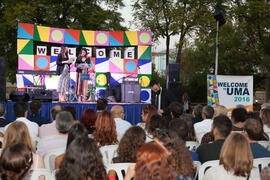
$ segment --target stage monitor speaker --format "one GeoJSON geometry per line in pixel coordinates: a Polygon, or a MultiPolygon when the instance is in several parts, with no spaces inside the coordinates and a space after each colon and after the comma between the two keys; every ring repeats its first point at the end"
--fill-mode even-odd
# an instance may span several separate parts
{"type": "Polygon", "coordinates": [[[35,93],[32,95],[32,99],[35,100],[39,100],[43,102],[51,102],[53,98],[53,94],[52,91],[49,90],[37,89],[33,92],[35,93]]]}
{"type": "Polygon", "coordinates": [[[30,96],[26,93],[23,91],[12,91],[10,94],[10,100],[12,100],[14,102],[21,102],[19,101],[24,102],[28,102],[30,100],[30,96]]]}
{"type": "Polygon", "coordinates": [[[137,82],[126,82],[124,81],[121,85],[121,102],[128,103],[139,103],[141,99],[141,85],[137,82]]]}
{"type": "Polygon", "coordinates": [[[177,102],[181,102],[182,98],[181,83],[179,82],[169,82],[168,87],[168,88],[173,94],[176,99],[177,102]]]}
{"type": "Polygon", "coordinates": [[[6,68],[5,63],[5,59],[4,57],[0,57],[0,102],[2,102],[6,101],[6,81],[5,70],[6,68]]]}
{"type": "Polygon", "coordinates": [[[177,82],[181,79],[179,79],[180,73],[180,64],[174,63],[176,64],[168,64],[167,69],[167,81],[170,82],[177,82]]]}

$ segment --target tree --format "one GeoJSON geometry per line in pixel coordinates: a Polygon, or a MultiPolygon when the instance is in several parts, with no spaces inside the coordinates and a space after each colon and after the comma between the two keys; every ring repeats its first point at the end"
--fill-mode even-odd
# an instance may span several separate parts
{"type": "Polygon", "coordinates": [[[0,13],[1,17],[0,22],[0,56],[6,57],[7,73],[8,80],[14,82],[17,69],[17,42],[16,44],[17,36],[17,26],[19,22],[30,23],[46,26],[66,28],[93,30],[126,30],[126,28],[122,27],[120,23],[123,19],[117,11],[123,4],[122,0],[94,0],[90,1],[84,0],[20,0],[16,1],[2,0],[0,6],[0,13]],[[108,8],[106,9],[102,8],[100,4],[106,3],[108,8]]]}

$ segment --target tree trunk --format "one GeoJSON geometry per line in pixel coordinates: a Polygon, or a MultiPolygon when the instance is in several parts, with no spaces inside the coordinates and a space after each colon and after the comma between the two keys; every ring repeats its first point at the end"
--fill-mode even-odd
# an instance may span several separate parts
{"type": "Polygon", "coordinates": [[[265,102],[269,103],[270,101],[270,75],[268,75],[266,79],[266,83],[265,96],[265,102]]]}

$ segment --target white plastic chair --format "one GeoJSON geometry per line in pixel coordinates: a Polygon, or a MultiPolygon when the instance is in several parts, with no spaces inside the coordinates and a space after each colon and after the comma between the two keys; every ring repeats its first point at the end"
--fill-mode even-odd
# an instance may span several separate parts
{"type": "Polygon", "coordinates": [[[30,174],[27,179],[32,180],[38,180],[40,176],[44,176],[45,178],[45,180],[52,180],[52,176],[50,171],[47,169],[33,169],[30,173],[30,174]]]}
{"type": "Polygon", "coordinates": [[[258,144],[262,145],[262,146],[270,151],[270,141],[257,141],[258,144]]]}
{"type": "Polygon", "coordinates": [[[103,162],[105,166],[109,165],[114,157],[117,157],[118,153],[117,155],[117,151],[118,145],[107,145],[109,146],[104,146],[100,147],[100,151],[102,155],[103,159],[103,162]]]}
{"type": "Polygon", "coordinates": [[[201,166],[201,162],[199,161],[193,161],[193,164],[195,168],[196,172],[194,178],[195,179],[197,179],[198,174],[200,166],[201,166]]]}
{"type": "Polygon", "coordinates": [[[261,173],[261,170],[265,167],[270,167],[270,157],[266,158],[261,158],[253,159],[253,166],[257,167],[261,173]]]}
{"type": "Polygon", "coordinates": [[[208,161],[202,164],[199,169],[198,178],[199,176],[198,180],[202,180],[205,173],[208,169],[214,166],[218,166],[219,164],[219,160],[211,160],[213,161],[208,161]]]}
{"type": "Polygon", "coordinates": [[[0,137],[0,142],[4,143],[3,142],[4,138],[2,137],[0,137]]]}
{"type": "Polygon", "coordinates": [[[127,170],[129,166],[130,165],[135,163],[116,163],[114,164],[109,164],[106,169],[106,170],[108,174],[109,170],[114,170],[116,173],[118,177],[118,180],[124,180],[124,178],[126,174],[127,170]]]}
{"type": "Polygon", "coordinates": [[[194,141],[186,141],[186,146],[190,151],[194,151],[195,152],[197,148],[198,148],[200,144],[194,141]]]}
{"type": "Polygon", "coordinates": [[[67,148],[58,148],[60,149],[55,149],[49,152],[44,156],[44,160],[45,168],[49,170],[50,170],[50,172],[54,170],[55,168],[55,158],[60,155],[65,153],[65,149],[67,148]]]}
{"type": "Polygon", "coordinates": [[[5,130],[4,131],[4,127],[0,127],[0,132],[4,134],[5,130]]]}

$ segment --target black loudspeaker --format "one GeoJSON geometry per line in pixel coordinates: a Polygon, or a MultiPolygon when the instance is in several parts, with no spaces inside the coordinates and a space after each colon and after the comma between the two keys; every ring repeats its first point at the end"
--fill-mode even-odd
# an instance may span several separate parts
{"type": "Polygon", "coordinates": [[[181,99],[182,97],[181,83],[179,82],[169,82],[168,84],[168,88],[173,94],[176,99],[177,102],[181,102],[183,100],[181,99]]]}
{"type": "Polygon", "coordinates": [[[33,92],[35,93],[32,95],[32,99],[35,100],[40,100],[42,102],[51,102],[53,98],[53,92],[49,90],[37,89],[33,92]]]}
{"type": "Polygon", "coordinates": [[[10,100],[14,101],[12,102],[17,102],[21,101],[24,102],[28,102],[30,100],[30,96],[26,93],[23,91],[12,91],[10,94],[10,100]]]}
{"type": "Polygon", "coordinates": [[[168,64],[167,71],[167,81],[170,82],[177,82],[181,79],[179,79],[180,73],[180,65],[178,64],[168,64]]]}
{"type": "Polygon", "coordinates": [[[6,101],[6,81],[5,70],[6,68],[5,63],[5,59],[4,57],[0,57],[0,102],[6,101]]]}

